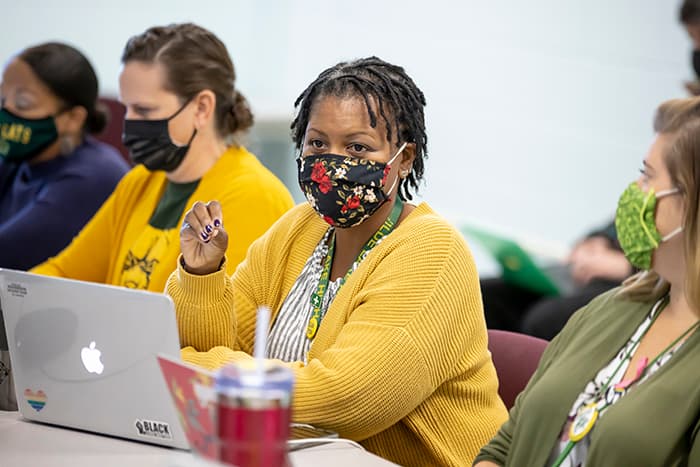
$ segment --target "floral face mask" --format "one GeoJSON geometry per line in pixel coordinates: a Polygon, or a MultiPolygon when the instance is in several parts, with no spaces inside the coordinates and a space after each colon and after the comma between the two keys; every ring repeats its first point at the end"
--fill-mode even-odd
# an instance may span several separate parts
{"type": "Polygon", "coordinates": [[[299,182],[301,188],[310,204],[329,225],[345,229],[358,225],[371,216],[388,200],[398,181],[398,177],[386,193],[384,189],[387,177],[393,162],[406,146],[404,142],[388,163],[384,163],[348,156],[332,154],[311,155],[297,158],[299,182]]]}

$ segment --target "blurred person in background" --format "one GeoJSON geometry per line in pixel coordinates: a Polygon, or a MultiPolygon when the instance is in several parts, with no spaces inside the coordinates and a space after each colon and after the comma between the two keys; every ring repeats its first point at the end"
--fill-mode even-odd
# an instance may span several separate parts
{"type": "Polygon", "coordinates": [[[83,54],[71,46],[60,43],[46,43],[25,49],[12,58],[3,70],[0,86],[0,267],[22,270],[27,270],[61,251],[90,219],[111,193],[129,167],[115,149],[90,137],[104,130],[108,116],[98,105],[98,81],[92,66],[83,54]]]}
{"type": "MultiPolygon", "coordinates": [[[[226,216],[227,228],[233,235],[227,253],[227,269],[231,274],[243,258],[250,244],[261,235],[293,204],[291,196],[283,184],[237,141],[237,137],[253,125],[253,116],[246,99],[235,86],[236,74],[226,47],[212,32],[194,24],[187,23],[151,28],[127,41],[122,57],[123,65],[119,79],[120,98],[126,107],[123,140],[136,167],[123,178],[112,195],[70,245],[57,256],[33,269],[37,273],[161,292],[170,273],[176,269],[179,250],[179,233],[185,213],[197,199],[218,199],[226,216]]],[[[216,225],[205,225],[196,233],[205,241],[209,241],[216,225]]]]}
{"type": "Polygon", "coordinates": [[[681,6],[679,14],[679,18],[693,44],[693,50],[691,60],[696,79],[692,81],[685,82],[685,87],[690,94],[695,95],[700,95],[700,0],[684,0],[681,6]]]}
{"type": "Polygon", "coordinates": [[[599,230],[593,231],[575,245],[569,254],[568,266],[574,289],[559,296],[546,296],[541,293],[508,283],[499,278],[481,280],[481,287],[487,324],[490,329],[500,329],[519,332],[550,340],[561,330],[574,312],[602,293],[620,285],[623,280],[632,274],[633,269],[620,247],[614,223],[610,223],[599,230]]]}

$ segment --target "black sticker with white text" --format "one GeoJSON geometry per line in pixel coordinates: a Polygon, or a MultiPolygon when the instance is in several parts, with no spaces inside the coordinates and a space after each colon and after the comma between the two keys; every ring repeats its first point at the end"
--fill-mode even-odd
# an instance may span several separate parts
{"type": "Polygon", "coordinates": [[[134,424],[137,430],[137,433],[141,436],[164,439],[172,439],[172,434],[168,423],[157,421],[137,419],[134,424]]]}

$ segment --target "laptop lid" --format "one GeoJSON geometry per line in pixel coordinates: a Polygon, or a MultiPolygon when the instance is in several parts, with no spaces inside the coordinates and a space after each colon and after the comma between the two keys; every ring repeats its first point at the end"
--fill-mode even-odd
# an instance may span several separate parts
{"type": "Polygon", "coordinates": [[[78,281],[41,276],[27,273],[0,269],[0,295],[19,410],[27,419],[180,448],[188,447],[158,365],[156,355],[162,353],[179,359],[179,341],[173,303],[167,295],[78,281]]]}
{"type": "Polygon", "coordinates": [[[514,241],[501,235],[471,226],[462,226],[462,233],[468,237],[478,241],[496,260],[502,268],[502,277],[505,282],[548,296],[557,296],[566,292],[569,287],[561,276],[561,270],[557,269],[557,275],[556,280],[548,273],[547,268],[539,266],[534,258],[529,254],[514,241]]]}
{"type": "Polygon", "coordinates": [[[0,351],[5,351],[9,350],[8,345],[3,315],[2,308],[2,303],[0,300],[0,351]]]}

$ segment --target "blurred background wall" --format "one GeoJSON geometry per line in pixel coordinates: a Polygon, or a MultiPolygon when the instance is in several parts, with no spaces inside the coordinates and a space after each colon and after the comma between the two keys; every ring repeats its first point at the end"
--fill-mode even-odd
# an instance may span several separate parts
{"type": "Polygon", "coordinates": [[[0,60],[4,62],[22,47],[49,40],[67,41],[84,51],[96,67],[103,95],[117,95],[120,52],[128,38],[152,25],[186,21],[196,22],[218,34],[230,49],[238,75],[238,87],[252,103],[258,122],[247,141],[265,163],[281,176],[301,201],[288,132],[294,99],[321,70],[341,60],[372,55],[403,65],[426,94],[430,156],[421,197],[454,223],[473,221],[522,237],[538,239],[556,249],[569,245],[586,231],[612,218],[619,193],[635,176],[653,135],[651,124],[654,109],[662,100],[685,95],[681,82],[691,78],[691,46],[677,19],[677,0],[529,0],[400,1],[360,0],[122,0],[114,3],[91,0],[3,0],[0,60]]]}

